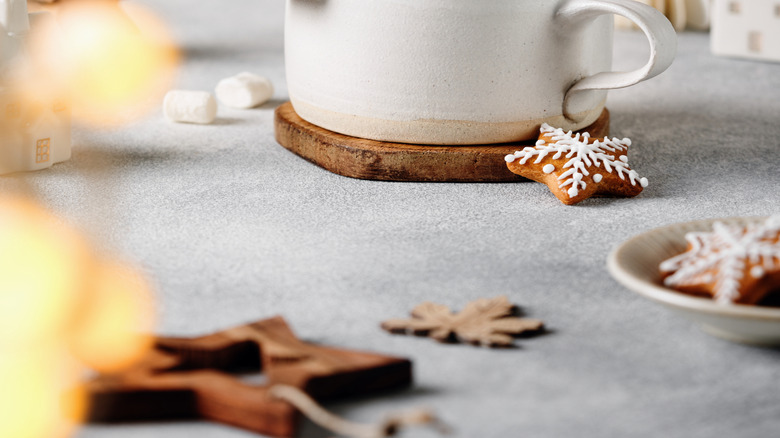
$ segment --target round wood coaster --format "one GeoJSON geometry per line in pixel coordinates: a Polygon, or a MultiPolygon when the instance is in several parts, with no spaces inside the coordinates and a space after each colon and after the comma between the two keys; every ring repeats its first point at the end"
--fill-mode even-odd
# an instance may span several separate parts
{"type": "MultiPolygon", "coordinates": [[[[524,181],[525,179],[509,171],[504,160],[505,155],[534,144],[536,139],[520,142],[492,145],[464,146],[446,146],[416,145],[376,141],[342,135],[312,124],[300,118],[295,112],[289,101],[276,108],[274,125],[276,140],[284,147],[305,159],[336,174],[361,179],[395,181],[440,182],[503,182],[524,181]]],[[[608,136],[610,115],[606,107],[598,120],[580,132],[589,132],[592,138],[608,136]]]]}

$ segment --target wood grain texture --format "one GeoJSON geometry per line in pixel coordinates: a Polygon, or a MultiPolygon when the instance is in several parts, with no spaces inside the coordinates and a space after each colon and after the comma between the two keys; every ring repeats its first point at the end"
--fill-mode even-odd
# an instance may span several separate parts
{"type": "Polygon", "coordinates": [[[282,437],[295,436],[299,414],[293,406],[270,396],[269,389],[275,384],[286,384],[302,389],[318,401],[406,386],[411,383],[411,362],[406,359],[370,353],[324,347],[298,340],[282,318],[276,317],[197,338],[158,338],[154,349],[134,368],[118,375],[100,375],[86,385],[90,396],[89,421],[103,423],[172,419],[203,418],[267,435],[282,437]],[[267,380],[261,385],[244,382],[236,375],[261,371],[267,380]]]}
{"type": "MultiPolygon", "coordinates": [[[[509,171],[504,160],[504,156],[535,143],[536,139],[520,142],[495,145],[463,146],[442,146],[416,145],[375,141],[338,134],[307,122],[296,114],[289,101],[276,108],[274,125],[276,139],[282,146],[305,159],[336,174],[361,179],[395,181],[444,182],[509,182],[524,181],[525,179],[509,171]]],[[[609,134],[609,112],[605,108],[598,120],[580,132],[589,132],[592,137],[603,137],[609,134]]]]}

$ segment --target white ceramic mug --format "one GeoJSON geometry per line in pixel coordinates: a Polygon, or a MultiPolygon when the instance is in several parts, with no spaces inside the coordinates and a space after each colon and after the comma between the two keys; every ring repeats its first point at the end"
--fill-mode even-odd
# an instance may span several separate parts
{"type": "Polygon", "coordinates": [[[669,21],[652,7],[630,0],[286,0],[285,51],[289,95],[296,112],[307,121],[333,131],[357,137],[396,142],[448,145],[510,142],[535,137],[543,122],[568,130],[582,128],[596,121],[605,106],[606,90],[632,85],[661,73],[672,63],[676,50],[676,36],[669,21]],[[611,72],[614,13],[636,22],[650,41],[650,60],[641,68],[628,72],[611,72]]]}

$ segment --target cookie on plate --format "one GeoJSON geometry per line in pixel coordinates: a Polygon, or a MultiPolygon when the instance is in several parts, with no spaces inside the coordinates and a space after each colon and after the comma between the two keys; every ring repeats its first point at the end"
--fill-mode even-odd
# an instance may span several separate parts
{"type": "Polygon", "coordinates": [[[714,223],[712,232],[690,232],[685,237],[688,243],[688,251],[662,262],[660,268],[666,286],[684,293],[710,297],[720,304],[760,304],[780,293],[780,215],[772,217],[761,223],[746,226],[728,225],[718,222],[714,223]]]}

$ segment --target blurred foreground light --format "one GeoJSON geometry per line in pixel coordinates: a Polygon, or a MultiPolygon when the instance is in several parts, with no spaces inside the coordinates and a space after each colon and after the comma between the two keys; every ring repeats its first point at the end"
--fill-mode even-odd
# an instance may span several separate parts
{"type": "Polygon", "coordinates": [[[101,372],[108,373],[118,371],[132,364],[152,346],[152,337],[148,334],[152,328],[150,305],[151,301],[151,294],[145,281],[138,273],[126,266],[114,263],[106,263],[97,268],[93,274],[93,293],[85,306],[88,311],[78,323],[71,340],[71,348],[74,354],[89,367],[101,372]]]}
{"type": "Polygon", "coordinates": [[[81,306],[82,292],[85,288],[92,262],[85,243],[77,234],[30,201],[14,198],[0,199],[0,345],[29,347],[61,337],[68,331],[81,306]]]}
{"type": "Polygon", "coordinates": [[[30,94],[44,93],[50,96],[69,96],[76,121],[92,125],[118,125],[140,117],[153,108],[158,107],[164,93],[170,88],[178,61],[178,54],[162,22],[140,5],[131,4],[120,7],[116,3],[97,0],[82,0],[62,4],[55,19],[44,19],[34,24],[30,34],[31,62],[30,75],[27,79],[30,94]]]}
{"type": "Polygon", "coordinates": [[[79,234],[32,201],[0,196],[0,437],[29,438],[57,438],[69,436],[75,424],[86,413],[86,398],[78,383],[86,365],[103,372],[115,371],[130,365],[144,354],[151,343],[152,307],[150,289],[139,273],[124,265],[98,258],[79,234]]]}
{"type": "Polygon", "coordinates": [[[23,353],[11,354],[7,351],[2,352],[3,356],[0,360],[0,370],[3,388],[0,394],[0,433],[3,437],[46,438],[63,438],[72,434],[79,418],[84,417],[86,397],[84,393],[74,386],[79,374],[75,364],[67,360],[53,344],[48,348],[29,349],[23,353]]]}

